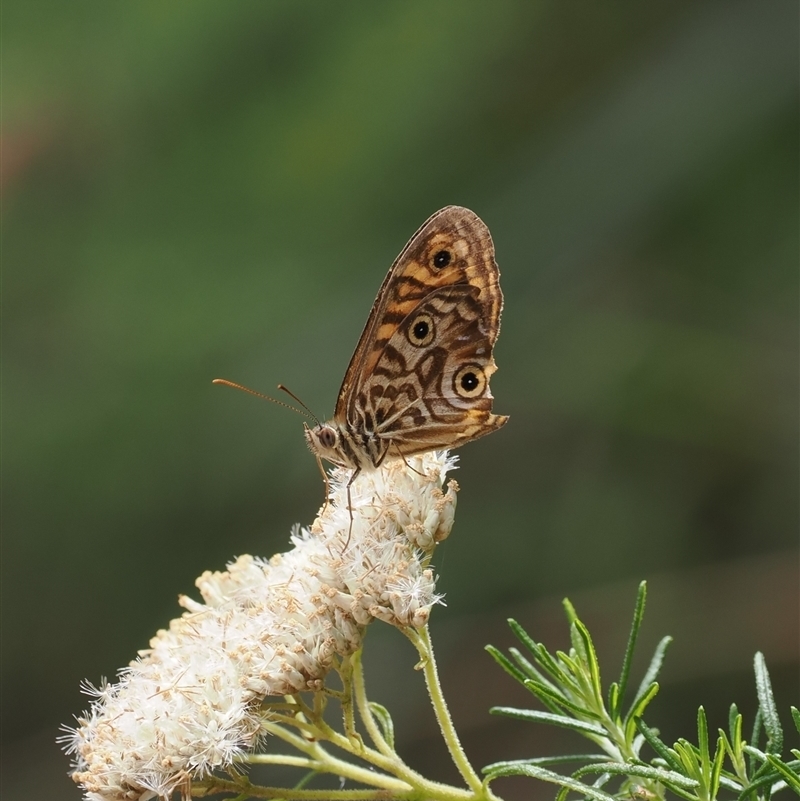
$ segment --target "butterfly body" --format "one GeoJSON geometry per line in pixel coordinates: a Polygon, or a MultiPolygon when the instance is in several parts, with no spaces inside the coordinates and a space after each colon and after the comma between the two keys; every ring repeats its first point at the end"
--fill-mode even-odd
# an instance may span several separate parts
{"type": "Polygon", "coordinates": [[[306,442],[317,457],[358,472],[378,468],[390,455],[402,458],[433,450],[456,447],[500,428],[509,418],[493,414],[489,379],[496,369],[492,352],[499,330],[502,297],[492,241],[487,227],[471,210],[451,205],[435,213],[417,231],[395,261],[381,287],[342,384],[332,421],[305,429],[306,442]]]}

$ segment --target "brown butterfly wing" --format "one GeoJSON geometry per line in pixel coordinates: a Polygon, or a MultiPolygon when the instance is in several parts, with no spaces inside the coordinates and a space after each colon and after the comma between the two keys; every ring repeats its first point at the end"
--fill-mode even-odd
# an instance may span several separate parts
{"type": "Polygon", "coordinates": [[[352,431],[376,435],[404,455],[457,446],[501,427],[508,418],[492,414],[489,378],[496,369],[491,352],[498,334],[502,299],[491,237],[484,223],[469,210],[450,206],[433,215],[417,232],[395,262],[382,287],[347,374],[337,406],[352,431]]]}
{"type": "Polygon", "coordinates": [[[374,368],[385,346],[401,322],[427,294],[440,287],[463,283],[480,287],[486,310],[487,327],[494,332],[489,343],[493,345],[498,333],[502,298],[499,286],[499,272],[494,259],[494,247],[487,227],[471,210],[457,206],[448,206],[434,213],[414,234],[392,265],[381,287],[348,368],[340,390],[333,418],[340,423],[353,419],[355,401],[363,382],[374,368]],[[432,260],[441,252],[451,253],[451,262],[444,267],[436,267],[432,260]]]}

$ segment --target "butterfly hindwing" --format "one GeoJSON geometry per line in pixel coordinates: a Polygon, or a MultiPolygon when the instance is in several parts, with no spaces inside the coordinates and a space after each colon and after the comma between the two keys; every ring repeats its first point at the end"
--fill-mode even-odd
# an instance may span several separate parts
{"type": "Polygon", "coordinates": [[[366,377],[355,403],[359,429],[373,431],[381,439],[394,445],[397,452],[407,455],[443,447],[455,447],[499,428],[507,418],[491,414],[492,402],[489,380],[496,368],[492,356],[492,329],[486,325],[486,315],[479,288],[468,284],[458,284],[434,290],[407,315],[385,346],[372,373],[366,377]]]}

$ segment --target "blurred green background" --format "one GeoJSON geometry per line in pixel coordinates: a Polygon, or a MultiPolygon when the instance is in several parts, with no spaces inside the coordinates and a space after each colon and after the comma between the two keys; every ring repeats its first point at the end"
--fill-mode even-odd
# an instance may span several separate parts
{"type": "MultiPolygon", "coordinates": [[[[512,415],[505,430],[462,449],[457,527],[435,561],[449,605],[433,616],[455,715],[476,763],[555,749],[554,735],[485,714],[516,692],[480,649],[485,641],[508,643],[503,621],[512,612],[555,647],[564,640],[556,599],[569,593],[594,627],[609,671],[617,669],[638,579],[651,578],[650,644],[667,632],[677,637],[651,721],[668,736],[690,735],[697,704],[705,703],[716,726],[733,699],[752,714],[751,653],[765,651],[783,713],[798,700],[798,5],[794,2],[456,2],[28,2],[8,0],[3,5],[3,798],[78,799],[53,740],[58,726],[86,707],[78,681],[114,675],[178,610],[175,600],[204,569],[220,569],[234,554],[284,551],[292,522],[313,520],[323,489],[296,415],[210,384],[219,375],[270,393],[283,381],[321,415],[330,414],[345,367],[385,271],[418,224],[443,204],[466,204],[485,219],[494,236],[507,299],[493,385],[496,411],[512,415]]],[[[376,624],[368,645],[368,680],[399,716],[401,748],[432,777],[455,778],[433,734],[411,655],[399,639],[376,624]]],[[[506,797],[531,798],[530,786],[507,785],[506,797]]]]}

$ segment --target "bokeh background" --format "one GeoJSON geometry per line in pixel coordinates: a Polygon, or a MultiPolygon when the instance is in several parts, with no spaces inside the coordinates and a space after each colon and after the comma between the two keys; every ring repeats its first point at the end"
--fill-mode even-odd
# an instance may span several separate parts
{"type": "MultiPolygon", "coordinates": [[[[323,495],[316,465],[303,444],[300,417],[209,383],[220,375],[268,392],[283,381],[322,416],[331,413],[340,381],[383,274],[408,237],[437,207],[456,202],[483,216],[494,236],[507,299],[493,385],[497,411],[512,415],[506,429],[461,451],[459,511],[454,531],[435,561],[449,605],[436,611],[433,626],[454,715],[475,763],[585,747],[570,735],[488,717],[491,704],[527,702],[481,650],[484,643],[509,644],[504,621],[511,613],[554,648],[567,643],[558,599],[569,594],[594,629],[608,675],[617,671],[638,580],[651,581],[643,648],[670,632],[676,638],[650,718],[670,738],[692,734],[698,704],[721,726],[731,700],[753,715],[752,653],[765,651],[785,724],[798,692],[798,10],[796,2],[611,2],[417,0],[413,2],[4,2],[3,6],[3,798],[78,799],[54,740],[58,726],[86,707],[78,681],[114,675],[177,611],[176,594],[193,591],[193,578],[243,552],[267,555],[286,548],[291,523],[311,521],[323,495]]],[[[375,623],[366,648],[370,687],[395,712],[402,751],[433,778],[456,779],[436,734],[409,648],[395,633],[375,623]]],[[[552,797],[552,788],[509,783],[496,789],[509,798],[552,797]]]]}

